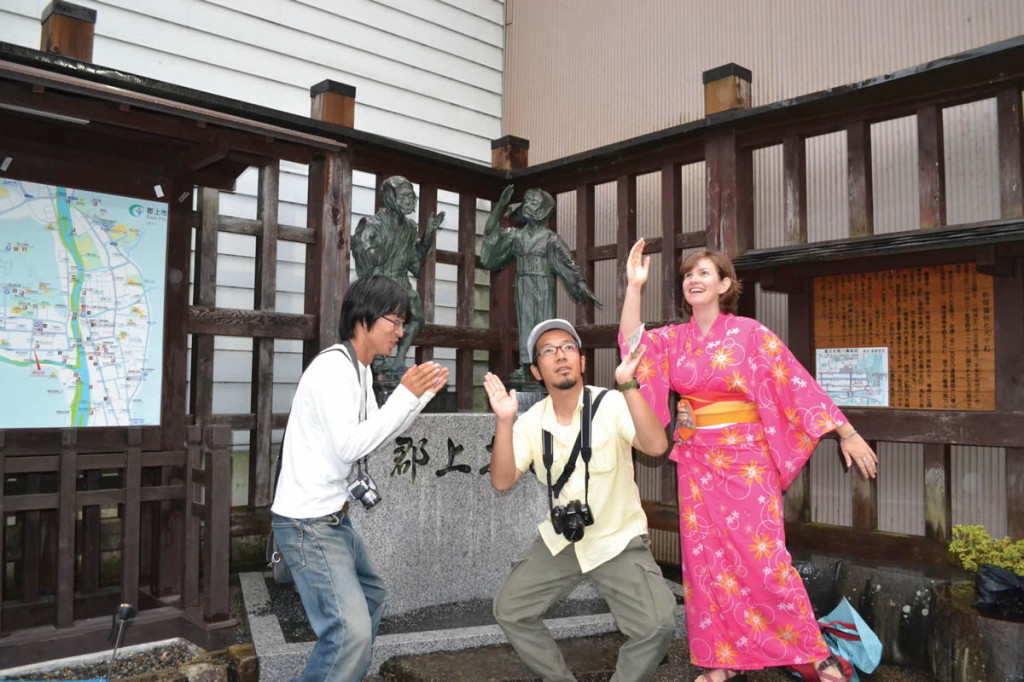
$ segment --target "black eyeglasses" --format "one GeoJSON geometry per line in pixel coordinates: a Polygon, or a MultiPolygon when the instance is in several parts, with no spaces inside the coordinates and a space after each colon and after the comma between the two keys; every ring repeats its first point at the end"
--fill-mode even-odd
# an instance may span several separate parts
{"type": "Polygon", "coordinates": [[[554,357],[558,351],[562,351],[567,356],[580,352],[577,343],[571,341],[560,345],[547,345],[537,350],[537,356],[540,358],[554,357]]]}
{"type": "Polygon", "coordinates": [[[394,327],[396,331],[402,331],[405,326],[405,322],[398,320],[396,320],[388,316],[383,316],[381,317],[391,323],[394,327]]]}

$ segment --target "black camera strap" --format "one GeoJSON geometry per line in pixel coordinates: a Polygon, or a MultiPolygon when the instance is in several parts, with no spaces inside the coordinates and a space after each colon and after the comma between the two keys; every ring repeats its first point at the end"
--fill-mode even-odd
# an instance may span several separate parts
{"type": "MultiPolygon", "coordinates": [[[[361,401],[359,419],[360,422],[365,419],[365,392],[355,350],[350,340],[346,340],[343,345],[345,346],[348,352],[349,358],[352,362],[360,388],[361,396],[361,401]]],[[[275,490],[281,473],[284,454],[285,438],[287,431],[287,421],[282,434],[281,447],[281,451],[277,463],[274,486],[275,490]]],[[[334,351],[341,352],[341,348],[329,348],[320,352],[318,355],[334,351]]]]}
{"type": "Polygon", "coordinates": [[[568,460],[555,484],[551,484],[551,468],[553,464],[553,435],[547,430],[542,430],[543,450],[543,461],[547,474],[547,484],[549,495],[549,508],[553,510],[553,499],[559,496],[562,489],[574,472],[577,458],[582,456],[585,472],[585,490],[584,503],[589,504],[588,498],[589,488],[589,462],[592,456],[591,441],[591,432],[593,416],[608,391],[602,391],[591,405],[591,396],[589,388],[584,388],[583,407],[580,424],[580,430],[568,460]]]}

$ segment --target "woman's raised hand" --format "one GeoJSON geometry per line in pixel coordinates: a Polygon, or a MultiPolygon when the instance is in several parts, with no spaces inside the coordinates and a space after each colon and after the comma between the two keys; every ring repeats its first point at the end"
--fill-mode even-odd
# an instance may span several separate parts
{"type": "Polygon", "coordinates": [[[650,256],[644,256],[643,252],[645,245],[645,240],[641,237],[632,247],[626,262],[626,272],[627,286],[638,286],[642,287],[648,279],[650,266],[650,256]]]}

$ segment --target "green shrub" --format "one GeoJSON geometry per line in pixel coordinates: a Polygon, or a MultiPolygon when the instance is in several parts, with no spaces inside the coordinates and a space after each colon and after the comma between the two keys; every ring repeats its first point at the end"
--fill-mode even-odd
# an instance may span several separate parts
{"type": "Polygon", "coordinates": [[[991,537],[982,525],[968,526],[955,525],[953,529],[953,539],[949,547],[950,552],[956,555],[965,570],[975,573],[981,564],[993,564],[1009,570],[1024,577],[1024,540],[1012,542],[1008,536],[999,541],[991,537]]]}

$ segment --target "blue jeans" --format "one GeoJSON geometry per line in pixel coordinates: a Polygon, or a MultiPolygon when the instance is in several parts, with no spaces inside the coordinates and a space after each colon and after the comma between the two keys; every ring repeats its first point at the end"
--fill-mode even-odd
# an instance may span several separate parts
{"type": "Polygon", "coordinates": [[[318,639],[300,679],[304,682],[356,682],[362,679],[369,667],[373,642],[387,602],[387,594],[382,580],[372,562],[361,538],[354,530],[348,515],[339,513],[316,518],[294,519],[273,514],[272,525],[283,557],[291,571],[309,622],[318,639]]]}

